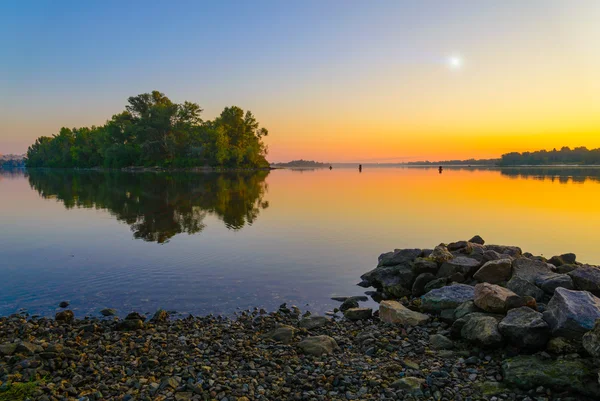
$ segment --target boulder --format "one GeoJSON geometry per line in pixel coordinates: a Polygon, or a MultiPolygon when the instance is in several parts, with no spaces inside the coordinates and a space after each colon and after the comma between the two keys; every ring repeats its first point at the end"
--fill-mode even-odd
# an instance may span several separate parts
{"type": "Polygon", "coordinates": [[[372,316],[372,309],[370,308],[351,308],[344,312],[344,316],[348,319],[353,321],[370,319],[372,316]]]}
{"type": "Polygon", "coordinates": [[[512,271],[512,260],[506,258],[504,259],[492,260],[487,262],[479,269],[476,272],[473,276],[473,278],[480,282],[487,282],[492,284],[496,284],[507,280],[510,278],[512,271]]]}
{"type": "Polygon", "coordinates": [[[538,276],[535,280],[535,284],[545,292],[549,294],[553,294],[556,288],[560,287],[573,290],[574,288],[573,282],[570,276],[566,274],[550,273],[538,276]]]}
{"type": "Polygon", "coordinates": [[[534,298],[529,296],[524,296],[514,295],[510,296],[506,299],[505,306],[506,311],[513,309],[522,307],[526,306],[533,310],[538,310],[537,303],[534,298]]]}
{"type": "Polygon", "coordinates": [[[580,340],[575,340],[569,339],[562,337],[551,337],[547,344],[547,351],[551,353],[561,355],[568,354],[572,354],[580,352],[582,347],[580,340]]]}
{"type": "Polygon", "coordinates": [[[544,318],[551,328],[553,336],[560,336],[572,339],[580,339],[585,333],[593,328],[596,320],[600,318],[600,299],[586,291],[575,291],[562,288],[557,288],[544,313],[544,318]]]}
{"type": "Polygon", "coordinates": [[[518,387],[524,390],[530,390],[540,386],[546,387],[560,391],[566,391],[570,393],[578,393],[595,398],[600,396],[597,380],[597,374],[586,361],[579,359],[572,360],[562,359],[552,360],[544,359],[534,356],[523,355],[504,360],[502,364],[502,371],[504,378],[506,384],[518,387]]]}
{"type": "Polygon", "coordinates": [[[153,316],[150,321],[154,323],[163,323],[167,321],[169,317],[169,313],[162,309],[158,309],[153,316]]]}
{"type": "Polygon", "coordinates": [[[429,312],[439,312],[445,309],[454,309],[463,303],[474,299],[474,287],[463,284],[452,284],[452,285],[432,290],[421,297],[422,305],[423,310],[429,312]]]}
{"type": "Polygon", "coordinates": [[[446,337],[440,334],[434,334],[429,336],[429,344],[430,342],[432,348],[439,350],[445,350],[452,349],[454,345],[453,341],[446,337]]]}
{"type": "Polygon", "coordinates": [[[56,321],[59,322],[69,323],[73,322],[74,318],[74,313],[70,310],[67,310],[56,313],[55,318],[56,321]]]}
{"type": "Polygon", "coordinates": [[[540,260],[527,258],[525,257],[521,257],[513,260],[513,278],[518,277],[527,281],[531,283],[535,283],[536,278],[542,275],[545,275],[549,273],[553,273],[554,266],[540,260]]]}
{"type": "Polygon", "coordinates": [[[453,252],[457,251],[461,251],[461,253],[469,254],[472,250],[472,247],[470,243],[466,241],[459,241],[457,242],[449,243],[447,246],[448,251],[453,252]]]}
{"type": "Polygon", "coordinates": [[[509,310],[506,317],[497,325],[500,332],[509,342],[522,348],[537,349],[545,347],[550,337],[550,328],[543,318],[542,314],[528,307],[522,307],[509,310]]]}
{"type": "Polygon", "coordinates": [[[339,349],[339,347],[335,340],[331,337],[324,335],[308,337],[298,343],[298,347],[305,353],[309,355],[318,356],[325,354],[332,354],[334,351],[339,349]]]}
{"type": "Polygon", "coordinates": [[[470,239],[469,242],[472,243],[481,245],[485,245],[485,241],[484,240],[481,236],[477,235],[476,235],[470,239]]]}
{"type": "Polygon", "coordinates": [[[101,314],[106,317],[110,316],[114,316],[118,313],[117,312],[115,309],[111,308],[105,308],[100,311],[101,314]]]}
{"type": "Polygon", "coordinates": [[[285,325],[281,325],[265,333],[261,336],[262,338],[278,342],[285,344],[290,344],[293,338],[295,332],[295,328],[291,326],[285,325]]]}
{"type": "Polygon", "coordinates": [[[425,258],[417,258],[413,263],[412,268],[415,275],[419,275],[425,273],[436,274],[439,268],[437,263],[431,259],[425,258]]]}
{"type": "Polygon", "coordinates": [[[69,306],[69,302],[67,301],[63,301],[59,303],[59,307],[62,308],[67,308],[69,306]]]}
{"type": "Polygon", "coordinates": [[[426,381],[425,379],[416,377],[404,377],[406,378],[401,378],[393,382],[391,385],[392,388],[397,389],[403,390],[408,392],[412,395],[421,395],[422,393],[421,387],[426,381]]]}
{"type": "Polygon", "coordinates": [[[579,268],[581,266],[577,264],[563,264],[565,265],[557,266],[555,270],[555,271],[560,274],[567,274],[574,270],[579,268]]]}
{"type": "Polygon", "coordinates": [[[522,251],[521,248],[514,246],[492,245],[486,245],[486,249],[489,250],[494,251],[500,254],[503,254],[508,255],[514,258],[516,258],[522,255],[522,251]]]}
{"type": "Polygon", "coordinates": [[[424,292],[427,293],[434,289],[442,288],[448,284],[448,278],[444,277],[443,278],[439,278],[431,281],[426,284],[424,288],[424,292]]]}
{"type": "Polygon", "coordinates": [[[411,287],[408,288],[401,284],[383,287],[383,292],[387,298],[398,299],[410,296],[412,293],[411,287]]]}
{"type": "Polygon", "coordinates": [[[406,264],[394,266],[380,266],[366,273],[361,276],[362,281],[359,285],[366,288],[371,286],[380,289],[397,285],[402,285],[408,289],[412,288],[412,284],[415,277],[415,274],[412,269],[412,264],[406,263],[406,264]]]}
{"type": "Polygon", "coordinates": [[[439,245],[439,246],[435,247],[431,254],[429,256],[430,259],[438,263],[442,263],[446,261],[450,260],[454,257],[443,244],[439,245]]]}
{"type": "Polygon", "coordinates": [[[505,254],[501,254],[495,251],[491,250],[485,250],[484,254],[483,252],[482,262],[485,263],[489,261],[503,259],[509,259],[512,261],[514,258],[509,255],[505,254]]]}
{"type": "Polygon", "coordinates": [[[14,354],[17,348],[18,344],[14,343],[5,343],[0,345],[0,356],[10,356],[14,354]]]}
{"type": "Polygon", "coordinates": [[[483,314],[471,314],[462,328],[460,333],[462,338],[481,346],[488,347],[496,347],[502,345],[504,339],[498,329],[498,319],[494,317],[483,314]]]}
{"type": "Polygon", "coordinates": [[[575,264],[576,262],[576,255],[573,253],[568,253],[561,255],[557,256],[553,256],[548,262],[553,265],[558,267],[567,264],[575,264]]]}
{"type": "Polygon", "coordinates": [[[325,326],[331,324],[331,320],[324,316],[309,316],[301,319],[299,323],[299,327],[309,330],[320,328],[325,326]]]}
{"type": "Polygon", "coordinates": [[[597,295],[600,295],[600,268],[596,266],[586,265],[582,266],[569,272],[568,274],[573,281],[575,287],[580,290],[589,291],[597,295]]]}
{"type": "Polygon", "coordinates": [[[477,312],[484,312],[479,308],[477,307],[473,301],[468,301],[464,303],[463,303],[456,308],[453,312],[454,316],[454,319],[460,319],[469,314],[477,312]]]}
{"type": "Polygon", "coordinates": [[[393,323],[414,326],[425,324],[430,318],[428,315],[413,311],[405,307],[400,303],[396,301],[381,301],[379,308],[379,316],[382,321],[389,323],[393,323]]]}
{"type": "Polygon", "coordinates": [[[543,290],[538,287],[534,284],[526,280],[519,277],[512,277],[505,286],[518,295],[523,296],[528,296],[532,297],[537,301],[541,301],[545,294],[543,290]]]}
{"type": "Polygon", "coordinates": [[[480,283],[475,286],[474,293],[474,302],[476,306],[488,312],[495,313],[503,313],[506,309],[506,301],[508,297],[517,295],[510,290],[493,284],[485,283],[480,283]]]}
{"type": "Polygon", "coordinates": [[[394,266],[411,262],[418,257],[422,255],[422,249],[398,249],[394,251],[386,253],[380,255],[378,259],[378,266],[394,266]]]}
{"type": "Polygon", "coordinates": [[[411,293],[413,297],[417,297],[423,295],[425,292],[425,288],[427,284],[436,279],[435,275],[431,273],[422,273],[416,278],[413,284],[411,293]]]}
{"type": "Polygon", "coordinates": [[[142,329],[144,328],[144,324],[142,320],[140,319],[124,319],[126,320],[119,321],[116,326],[116,330],[119,331],[133,331],[137,330],[142,329]]]}
{"type": "Polygon", "coordinates": [[[440,277],[448,277],[455,273],[459,273],[466,277],[471,276],[480,267],[481,263],[477,260],[469,257],[463,256],[459,256],[454,258],[443,263],[438,271],[437,276],[440,277]]]}
{"type": "Polygon", "coordinates": [[[339,308],[342,312],[352,308],[357,308],[359,307],[359,303],[355,299],[349,298],[344,301],[339,308]]]}
{"type": "Polygon", "coordinates": [[[600,357],[600,319],[596,321],[594,327],[592,330],[584,334],[582,338],[582,344],[585,350],[594,358],[599,359],[600,357]]]}
{"type": "Polygon", "coordinates": [[[28,342],[22,342],[18,344],[16,348],[15,353],[20,354],[33,355],[33,354],[42,352],[45,350],[39,345],[28,342]]]}

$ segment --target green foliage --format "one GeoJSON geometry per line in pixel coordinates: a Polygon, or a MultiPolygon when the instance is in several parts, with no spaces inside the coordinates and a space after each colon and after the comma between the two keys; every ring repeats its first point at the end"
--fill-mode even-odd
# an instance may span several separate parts
{"type": "Polygon", "coordinates": [[[589,150],[585,147],[579,147],[571,150],[569,147],[564,147],[559,150],[554,149],[550,151],[543,150],[534,152],[528,152],[520,153],[516,152],[504,154],[500,162],[500,166],[533,165],[554,165],[558,164],[571,165],[596,165],[600,164],[600,149],[589,150]]]}
{"type": "Polygon", "coordinates": [[[265,128],[261,128],[252,113],[235,106],[225,108],[219,117],[212,121],[203,121],[200,116],[203,110],[197,104],[185,101],[182,105],[174,103],[161,92],[153,92],[130,97],[125,111],[112,117],[104,126],[87,128],[62,128],[58,134],[51,137],[44,136],[39,138],[28,149],[26,160],[27,167],[89,168],[96,167],[119,168],[133,166],[154,166],[182,168],[204,166],[245,167],[267,167],[266,155],[268,150],[262,139],[269,133],[265,128]]]}
{"type": "Polygon", "coordinates": [[[29,398],[33,396],[39,384],[38,382],[28,382],[24,383],[10,383],[1,389],[0,390],[0,401],[22,401],[29,398]]]}

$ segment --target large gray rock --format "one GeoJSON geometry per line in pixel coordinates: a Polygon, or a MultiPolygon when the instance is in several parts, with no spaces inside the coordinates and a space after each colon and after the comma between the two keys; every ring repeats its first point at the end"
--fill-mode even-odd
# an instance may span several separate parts
{"type": "Polygon", "coordinates": [[[584,348],[592,357],[596,358],[600,358],[600,319],[596,321],[594,327],[592,330],[584,334],[582,338],[582,344],[584,348]]]}
{"type": "Polygon", "coordinates": [[[511,343],[523,348],[537,349],[545,347],[550,337],[550,328],[543,318],[542,314],[528,307],[521,307],[515,309],[509,310],[506,317],[498,324],[498,328],[501,334],[511,343]]]}
{"type": "Polygon", "coordinates": [[[470,317],[461,329],[461,338],[485,347],[496,347],[502,345],[503,341],[503,338],[498,328],[498,321],[495,317],[482,314],[471,314],[470,317]]]}
{"type": "Polygon", "coordinates": [[[445,309],[454,309],[463,303],[474,299],[474,287],[463,284],[452,284],[452,285],[432,290],[421,297],[422,305],[423,310],[429,312],[439,312],[445,309]]]}
{"type": "Polygon", "coordinates": [[[447,285],[448,284],[448,280],[447,276],[442,278],[438,278],[431,281],[426,284],[424,288],[424,292],[427,293],[435,289],[441,288],[447,285]]]}
{"type": "Polygon", "coordinates": [[[413,311],[405,307],[397,301],[381,301],[379,308],[379,316],[382,321],[389,323],[393,323],[414,326],[425,324],[430,318],[428,315],[413,311]]]}
{"type": "Polygon", "coordinates": [[[595,266],[588,265],[584,265],[568,273],[577,289],[582,290],[589,291],[597,295],[600,295],[600,268],[595,266]]]}
{"type": "Polygon", "coordinates": [[[398,249],[394,251],[386,253],[380,255],[378,259],[378,266],[394,266],[411,262],[422,254],[422,249],[398,249]]]}
{"type": "Polygon", "coordinates": [[[485,240],[480,236],[478,235],[476,235],[470,239],[469,242],[472,243],[476,244],[483,245],[485,244],[485,240]]]}
{"type": "Polygon", "coordinates": [[[497,285],[486,283],[480,283],[475,286],[474,295],[474,302],[476,306],[488,312],[495,313],[504,313],[506,309],[506,304],[507,298],[517,295],[509,289],[497,285]]]}
{"type": "Polygon", "coordinates": [[[372,317],[372,309],[370,308],[351,308],[353,309],[349,309],[344,312],[344,316],[348,319],[353,321],[364,320],[368,319],[372,317]]]}
{"type": "Polygon", "coordinates": [[[339,348],[338,344],[334,339],[330,337],[325,335],[320,336],[308,337],[301,341],[298,346],[304,353],[315,356],[320,356],[324,354],[330,354],[339,348]]]}
{"type": "Polygon", "coordinates": [[[408,263],[402,265],[392,266],[388,266],[378,267],[366,273],[361,276],[362,281],[359,285],[366,288],[371,286],[380,289],[387,287],[392,287],[398,285],[405,287],[408,291],[410,293],[415,275],[412,269],[412,264],[408,263]]]}
{"type": "Polygon", "coordinates": [[[454,257],[444,245],[437,245],[432,252],[428,257],[432,260],[438,263],[442,263],[451,259],[454,257]]]}
{"type": "Polygon", "coordinates": [[[600,392],[597,380],[597,374],[587,362],[581,359],[572,360],[562,359],[552,360],[544,359],[534,356],[530,356],[522,355],[502,361],[502,370],[505,384],[518,387],[524,390],[529,390],[534,389],[539,386],[547,387],[559,391],[566,391],[570,393],[578,393],[595,398],[600,396],[600,392]]]}
{"type": "Polygon", "coordinates": [[[514,258],[518,257],[522,255],[522,251],[521,248],[515,246],[493,245],[486,245],[486,249],[489,250],[494,251],[500,254],[503,254],[508,255],[514,258]]]}
{"type": "Polygon", "coordinates": [[[427,273],[436,274],[439,268],[438,264],[434,260],[426,258],[416,258],[413,263],[413,270],[416,275],[427,273]]]}
{"type": "Polygon", "coordinates": [[[575,291],[562,288],[557,288],[544,313],[544,320],[548,323],[552,330],[552,335],[573,339],[580,339],[585,333],[593,328],[596,320],[600,318],[600,299],[586,291],[575,291]]]}
{"type": "Polygon", "coordinates": [[[545,292],[549,294],[553,294],[556,288],[560,287],[568,289],[574,289],[573,281],[569,275],[565,274],[548,273],[548,274],[538,276],[535,280],[535,284],[545,292]]]}
{"type": "Polygon", "coordinates": [[[273,329],[262,335],[262,338],[278,342],[285,344],[289,344],[292,340],[295,332],[295,328],[291,326],[285,325],[281,325],[273,329]]]}
{"type": "Polygon", "coordinates": [[[455,320],[460,319],[469,314],[477,312],[482,312],[484,311],[477,307],[473,301],[468,301],[464,303],[463,303],[456,308],[453,313],[454,314],[454,318],[455,320]]]}
{"type": "Polygon", "coordinates": [[[526,280],[519,277],[512,277],[505,286],[518,295],[523,296],[528,296],[532,297],[537,301],[541,301],[545,294],[543,290],[538,287],[534,284],[526,280]]]}
{"type": "Polygon", "coordinates": [[[454,345],[453,341],[446,337],[442,335],[438,334],[434,334],[429,336],[429,344],[430,342],[432,348],[440,350],[444,350],[451,349],[455,346],[454,345]]]}
{"type": "Polygon", "coordinates": [[[546,275],[553,272],[553,266],[543,261],[524,257],[520,257],[513,261],[513,278],[518,277],[527,281],[531,283],[535,283],[535,281],[539,276],[546,275]]]}
{"type": "Polygon", "coordinates": [[[428,283],[436,279],[435,275],[431,273],[422,273],[416,278],[413,284],[412,289],[412,296],[417,297],[423,295],[425,292],[425,288],[428,283]]]}
{"type": "Polygon", "coordinates": [[[438,271],[437,276],[440,277],[450,277],[455,273],[459,273],[466,277],[471,276],[481,265],[480,261],[469,257],[463,256],[459,256],[454,258],[443,263],[438,271]]]}
{"type": "Polygon", "coordinates": [[[567,264],[575,264],[576,262],[576,255],[573,253],[569,253],[557,256],[553,256],[548,262],[558,267],[567,264]]]}
{"type": "Polygon", "coordinates": [[[323,327],[331,324],[331,320],[324,316],[309,316],[301,319],[299,323],[299,327],[304,328],[308,330],[311,330],[323,327]]]}
{"type": "Polygon", "coordinates": [[[493,260],[487,262],[480,268],[476,272],[473,276],[473,278],[480,282],[487,282],[493,284],[497,284],[505,281],[509,279],[511,275],[512,271],[512,260],[507,258],[503,259],[493,260]]]}

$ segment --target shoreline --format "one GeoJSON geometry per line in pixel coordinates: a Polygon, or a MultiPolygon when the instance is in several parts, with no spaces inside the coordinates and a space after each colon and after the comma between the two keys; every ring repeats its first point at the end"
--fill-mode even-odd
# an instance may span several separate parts
{"type": "Polygon", "coordinates": [[[515,246],[488,245],[477,235],[470,240],[438,245],[432,249],[399,249],[379,255],[377,267],[361,276],[361,287],[375,289],[365,292],[379,304],[378,309],[360,307],[366,296],[333,297],[341,305],[329,316],[316,316],[284,303],[274,313],[256,309],[236,312],[233,316],[191,316],[172,319],[163,309],[148,317],[133,311],[122,320],[109,308],[100,312],[105,316],[76,319],[65,301],[54,319],[17,314],[0,318],[0,399],[56,401],[60,399],[99,400],[215,400],[238,401],[261,400],[383,400],[424,399],[443,400],[591,400],[600,398],[600,322],[600,300],[592,294],[600,294],[600,268],[578,262],[574,254],[563,254],[548,259],[527,253],[515,246]],[[26,391],[29,398],[1,398],[12,391],[26,391]]]}

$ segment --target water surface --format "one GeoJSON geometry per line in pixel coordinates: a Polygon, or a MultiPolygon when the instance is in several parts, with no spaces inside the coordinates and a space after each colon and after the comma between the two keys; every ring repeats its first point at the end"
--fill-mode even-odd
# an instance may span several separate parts
{"type": "Polygon", "coordinates": [[[379,253],[402,247],[432,247],[439,243],[468,238],[478,233],[490,243],[519,245],[526,251],[547,256],[567,252],[576,252],[581,262],[600,263],[600,254],[596,238],[600,222],[600,169],[527,168],[499,170],[447,169],[440,175],[436,169],[414,168],[365,168],[362,173],[352,169],[219,174],[38,171],[0,174],[0,315],[25,309],[32,313],[52,315],[60,301],[68,300],[78,315],[95,314],[104,307],[115,307],[122,315],[132,310],[151,312],[160,307],[184,313],[232,313],[239,308],[260,307],[273,309],[283,302],[321,313],[337,305],[328,299],[335,295],[359,295],[365,290],[356,286],[360,275],[374,267],[379,253]]]}

